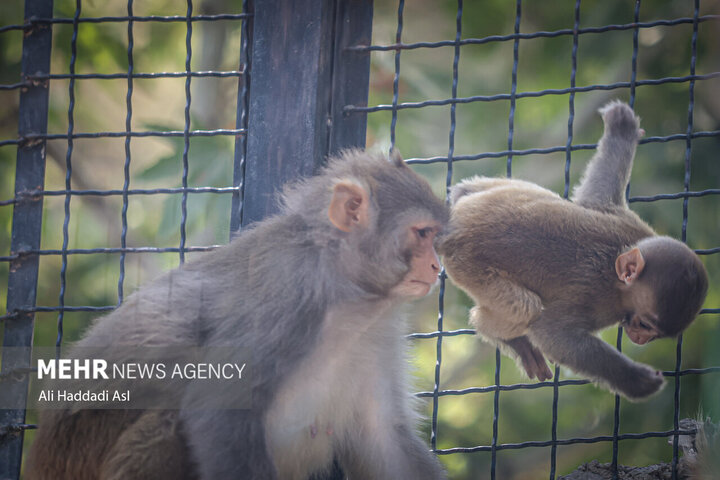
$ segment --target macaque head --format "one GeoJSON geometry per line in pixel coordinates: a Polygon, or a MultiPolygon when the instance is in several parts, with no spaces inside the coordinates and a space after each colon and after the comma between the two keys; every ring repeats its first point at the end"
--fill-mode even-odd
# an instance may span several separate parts
{"type": "Polygon", "coordinates": [[[322,176],[309,179],[306,185],[324,180],[324,184],[313,190],[315,198],[306,197],[304,205],[325,205],[322,209],[313,213],[316,222],[322,220],[327,226],[323,229],[329,237],[325,239],[327,256],[336,256],[335,264],[354,285],[373,295],[393,297],[420,297],[425,295],[437,281],[440,270],[440,264],[433,245],[436,236],[444,227],[450,215],[444,202],[434,195],[427,181],[411,170],[397,154],[392,154],[390,159],[383,155],[351,150],[330,161],[322,176]]]}
{"type": "Polygon", "coordinates": [[[699,311],[707,293],[708,285],[708,277],[704,266],[696,254],[683,243],[668,237],[655,236],[641,240],[636,246],[618,256],[615,264],[617,276],[622,285],[623,305],[626,310],[622,325],[630,340],[637,344],[642,345],[657,338],[678,336],[692,322],[699,311]]]}

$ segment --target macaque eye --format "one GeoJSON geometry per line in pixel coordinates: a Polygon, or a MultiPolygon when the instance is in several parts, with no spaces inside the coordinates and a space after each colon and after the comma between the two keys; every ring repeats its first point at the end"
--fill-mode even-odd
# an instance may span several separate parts
{"type": "Polygon", "coordinates": [[[642,321],[640,321],[639,324],[640,327],[646,330],[652,330],[652,327],[648,324],[642,321]]]}
{"type": "Polygon", "coordinates": [[[433,227],[424,227],[426,228],[419,229],[415,229],[416,232],[418,236],[422,239],[429,238],[429,237],[433,231],[433,227]]]}

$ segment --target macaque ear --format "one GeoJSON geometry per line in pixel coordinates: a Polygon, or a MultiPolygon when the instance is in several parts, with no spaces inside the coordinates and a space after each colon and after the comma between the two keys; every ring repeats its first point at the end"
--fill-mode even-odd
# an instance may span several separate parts
{"type": "Polygon", "coordinates": [[[334,185],[332,197],[328,211],[328,216],[331,223],[340,230],[348,233],[357,227],[366,227],[368,224],[368,207],[369,200],[365,189],[355,183],[348,181],[340,181],[334,185]]]}
{"type": "Polygon", "coordinates": [[[617,258],[615,264],[616,272],[619,279],[628,285],[633,282],[642,271],[645,265],[644,259],[639,249],[636,247],[629,251],[621,254],[617,258]]]}

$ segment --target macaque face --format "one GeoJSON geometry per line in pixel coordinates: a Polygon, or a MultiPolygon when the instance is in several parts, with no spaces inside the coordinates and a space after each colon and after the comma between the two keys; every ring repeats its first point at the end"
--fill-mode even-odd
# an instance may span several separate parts
{"type": "Polygon", "coordinates": [[[626,333],[632,342],[639,345],[643,345],[663,335],[658,325],[659,321],[657,303],[654,289],[639,277],[645,268],[645,261],[640,251],[637,247],[618,256],[616,260],[616,272],[619,280],[623,285],[623,304],[627,310],[624,318],[621,323],[626,333]]]}
{"type": "Polygon", "coordinates": [[[408,228],[406,236],[406,244],[410,252],[409,270],[401,282],[392,289],[392,293],[397,296],[418,298],[426,295],[437,281],[440,270],[440,263],[433,245],[435,237],[441,228],[438,224],[430,222],[420,222],[412,225],[408,228]]]}
{"type": "Polygon", "coordinates": [[[660,332],[656,326],[657,322],[657,316],[651,313],[641,314],[637,314],[629,315],[623,320],[622,325],[629,339],[634,343],[639,345],[643,345],[661,336],[660,332]]]}
{"type": "Polygon", "coordinates": [[[643,345],[655,339],[663,336],[659,324],[659,319],[657,311],[657,304],[653,290],[639,281],[635,281],[630,287],[628,293],[630,297],[630,304],[632,309],[626,313],[625,317],[621,323],[630,340],[634,343],[639,345],[643,345]]]}

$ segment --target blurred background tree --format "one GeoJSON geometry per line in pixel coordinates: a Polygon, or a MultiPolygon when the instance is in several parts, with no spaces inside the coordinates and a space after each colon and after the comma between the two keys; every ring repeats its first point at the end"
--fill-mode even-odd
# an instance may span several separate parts
{"type": "MultiPolygon", "coordinates": [[[[475,393],[440,398],[437,448],[488,446],[492,442],[493,393],[475,393]]],[[[571,80],[572,34],[519,41],[517,92],[568,88],[571,80]]],[[[581,34],[578,44],[576,85],[582,86],[630,81],[633,30],[581,34]]],[[[512,80],[513,40],[461,46],[457,96],[509,94],[512,80]]],[[[513,150],[565,146],[568,133],[569,94],[518,99],[515,113],[513,150]]],[[[688,76],[691,62],[692,23],[639,29],[638,80],[688,76]]],[[[451,98],[453,46],[407,50],[401,52],[399,103],[451,98]]],[[[551,440],[552,388],[502,392],[499,403],[498,443],[551,440]]],[[[456,109],[455,156],[504,151],[508,148],[509,100],[459,104],[456,109]]],[[[557,433],[559,439],[612,435],[615,397],[590,385],[560,388],[557,433]]],[[[184,78],[134,79],[132,130],[183,130],[185,105],[184,78]]],[[[128,246],[178,247],[180,240],[180,195],[130,196],[128,211],[128,246]]],[[[119,196],[72,196],[68,248],[120,247],[122,200],[119,196]]],[[[76,80],[75,132],[125,131],[127,80],[76,80]]],[[[66,305],[115,306],[118,296],[119,254],[71,255],[68,260],[66,305]]],[[[124,138],[75,139],[72,158],[72,189],[122,189],[125,158],[124,138]]],[[[631,197],[680,192],[684,189],[685,141],[642,144],[638,149],[630,190],[631,197]]],[[[397,117],[396,144],[406,159],[448,156],[450,105],[399,110],[397,117]]],[[[181,187],[183,138],[132,138],[130,188],[181,187]]],[[[444,338],[440,389],[494,385],[495,350],[470,335],[444,338]]],[[[136,22],[134,26],[134,72],[185,71],[185,23],[136,22]]],[[[635,105],[647,137],[686,133],[688,118],[689,82],[637,87],[635,105]]],[[[80,73],[127,73],[127,23],[79,24],[76,71],[80,73]]],[[[234,128],[238,78],[192,78],[191,129],[234,128]]],[[[240,21],[194,22],[192,70],[238,70],[240,21]]],[[[189,186],[231,187],[234,140],[232,136],[192,137],[189,152],[189,186]]],[[[457,4],[454,0],[416,0],[404,6],[403,43],[455,39],[457,4]]],[[[229,239],[230,195],[208,194],[188,195],[188,245],[221,245],[229,239]]],[[[494,0],[464,3],[462,39],[512,34],[514,30],[516,2],[494,0]]],[[[644,403],[621,402],[621,433],[672,430],[674,380],[664,391],[644,403]]],[[[718,315],[703,314],[684,336],[682,369],[720,366],[718,315]]],[[[576,93],[572,145],[596,143],[603,128],[596,109],[614,97],[629,101],[629,88],[576,93]]],[[[686,241],[695,249],[716,248],[720,237],[719,196],[690,198],[686,241]]],[[[680,417],[703,414],[720,419],[720,374],[683,376],[680,417]]],[[[564,192],[565,151],[550,154],[513,156],[512,175],[564,192]]],[[[546,478],[550,467],[550,447],[498,451],[497,479],[546,478]]],[[[720,136],[716,135],[692,140],[690,191],[720,188],[720,136]]],[[[574,2],[523,2],[520,32],[527,33],[574,28],[574,2]]],[[[693,131],[720,131],[720,77],[696,81],[693,131]]],[[[124,294],[180,262],[177,253],[127,254],[124,294]]],[[[633,23],[634,2],[586,0],[580,7],[580,28],[633,23]]],[[[683,220],[682,199],[631,204],[661,234],[680,238],[683,220]]],[[[671,460],[672,450],[666,438],[621,441],[618,461],[628,465],[646,465],[671,460]]],[[[395,51],[372,52],[370,105],[392,104],[395,51]]],[[[696,73],[720,72],[720,40],[717,19],[698,26],[696,73]]],[[[611,461],[611,442],[559,446],[557,472],[562,474],[589,460],[611,461]]],[[[44,197],[42,249],[61,249],[65,196],[44,197]]],[[[22,31],[0,33],[0,84],[19,82],[22,31]]],[[[441,455],[452,479],[482,478],[489,473],[490,453],[441,455]]],[[[61,260],[57,254],[41,256],[37,305],[58,306],[61,260]]],[[[623,349],[632,357],[667,371],[675,368],[675,343],[666,339],[641,349],[624,340],[623,349]]],[[[68,132],[69,80],[53,80],[50,84],[49,133],[68,132]]],[[[45,190],[65,189],[67,140],[48,140],[45,190]]],[[[373,45],[395,44],[398,4],[393,1],[376,0],[373,45]]],[[[436,341],[413,340],[418,391],[433,389],[436,341]]],[[[693,2],[643,2],[640,11],[641,22],[693,16],[693,2]]],[[[507,157],[455,162],[452,183],[471,175],[506,175],[507,157]]],[[[69,73],[72,24],[53,25],[52,73],[69,73]]],[[[470,299],[449,284],[445,299],[445,330],[465,328],[470,299]]],[[[0,140],[17,137],[18,90],[1,90],[0,95],[0,140]]],[[[390,148],[390,111],[368,114],[368,147],[382,149],[390,148]]],[[[0,147],[0,201],[13,197],[16,148],[0,147]]],[[[134,4],[135,15],[185,15],[187,5],[181,0],[148,0],[134,4]]],[[[437,329],[437,297],[430,296],[411,309],[419,332],[437,329]]],[[[57,313],[37,313],[35,345],[54,345],[57,313]]],[[[83,1],[82,16],[126,16],[125,2],[83,1]]],[[[720,254],[702,256],[712,278],[707,308],[720,306],[720,254]]],[[[89,312],[67,312],[64,319],[66,341],[76,340],[94,316],[89,312]]],[[[436,163],[412,167],[431,181],[438,195],[445,196],[446,165],[436,163]]],[[[195,13],[241,13],[241,1],[206,0],[195,3],[195,13]]],[[[9,255],[12,206],[0,206],[0,256],[9,255]]],[[[23,23],[23,2],[3,2],[0,26],[23,23]]],[[[502,357],[502,384],[527,383],[509,358],[502,357]]],[[[593,151],[581,150],[571,153],[571,186],[576,180],[593,151]]],[[[75,1],[55,0],[55,17],[73,18],[75,1]]],[[[6,305],[8,263],[0,261],[0,305],[6,305]]],[[[718,1],[702,0],[700,15],[718,14],[718,1]]],[[[616,329],[609,329],[602,337],[614,344],[616,329]]],[[[427,418],[432,402],[423,400],[427,418]]],[[[561,378],[573,376],[563,369],[561,378]]]]}

